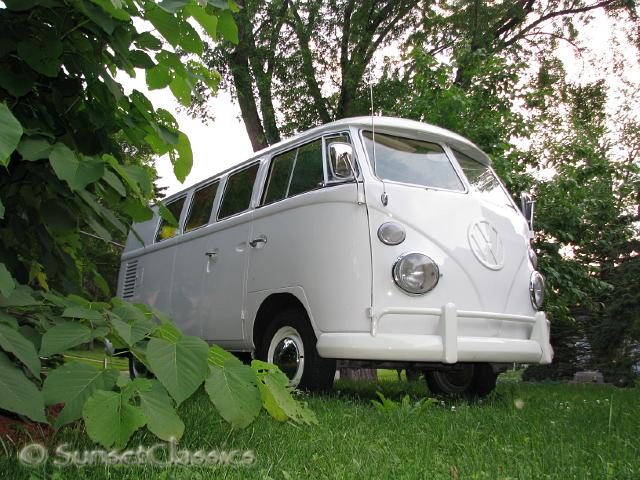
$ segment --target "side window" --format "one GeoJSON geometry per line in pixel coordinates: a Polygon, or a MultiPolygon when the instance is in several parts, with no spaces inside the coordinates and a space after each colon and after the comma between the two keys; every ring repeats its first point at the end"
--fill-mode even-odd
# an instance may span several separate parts
{"type": "Polygon", "coordinates": [[[269,204],[284,199],[286,196],[292,169],[296,155],[296,149],[274,157],[271,163],[262,204],[269,204]]]}
{"type": "Polygon", "coordinates": [[[229,176],[226,183],[222,201],[218,214],[218,219],[223,219],[244,211],[249,208],[253,187],[259,167],[258,163],[234,173],[229,176]]]}
{"type": "Polygon", "coordinates": [[[298,148],[297,158],[294,164],[294,168],[288,192],[288,197],[321,187],[324,182],[324,172],[322,162],[322,142],[320,139],[298,148]]]}
{"type": "Polygon", "coordinates": [[[200,188],[196,190],[191,201],[191,205],[185,224],[184,232],[187,232],[207,224],[210,218],[216,193],[218,188],[219,182],[215,182],[200,188]]]}
{"type": "MultiPolygon", "coordinates": [[[[178,228],[168,224],[161,216],[160,220],[160,224],[157,232],[155,241],[157,242],[174,237],[178,233],[178,228]]],[[[186,197],[183,197],[173,200],[166,205],[166,207],[173,215],[178,222],[179,222],[184,203],[186,197]]]]}

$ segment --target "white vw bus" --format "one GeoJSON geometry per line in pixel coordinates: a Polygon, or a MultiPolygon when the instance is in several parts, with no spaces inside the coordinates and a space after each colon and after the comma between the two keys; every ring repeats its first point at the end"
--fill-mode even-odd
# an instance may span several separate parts
{"type": "Polygon", "coordinates": [[[491,169],[489,157],[464,137],[434,126],[398,118],[364,117],[341,120],[313,129],[257,153],[255,157],[166,199],[166,206],[180,222],[176,230],[157,217],[133,227],[145,244],[130,233],[122,259],[118,291],[120,298],[145,303],[171,314],[183,331],[236,352],[245,352],[278,365],[296,386],[318,390],[332,385],[337,360],[346,365],[422,369],[431,390],[438,394],[485,395],[494,387],[498,365],[509,362],[550,363],[553,355],[549,340],[549,324],[541,310],[545,281],[536,270],[536,257],[530,247],[533,204],[526,202],[527,220],[491,169]]]}

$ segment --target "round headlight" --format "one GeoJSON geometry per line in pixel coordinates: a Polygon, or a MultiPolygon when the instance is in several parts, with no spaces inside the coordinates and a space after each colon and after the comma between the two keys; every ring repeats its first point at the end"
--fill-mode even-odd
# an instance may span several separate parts
{"type": "Polygon", "coordinates": [[[544,278],[539,272],[535,271],[531,273],[530,282],[530,288],[529,286],[531,300],[532,304],[537,311],[542,308],[544,302],[545,288],[544,278]]]}
{"type": "Polygon", "coordinates": [[[406,253],[399,258],[395,263],[392,270],[395,283],[403,290],[408,293],[415,295],[423,294],[431,290],[437,285],[439,278],[439,269],[436,263],[429,257],[420,253],[406,253]]]}
{"type": "Polygon", "coordinates": [[[378,230],[378,237],[380,241],[387,245],[397,245],[403,242],[406,238],[406,234],[404,228],[399,224],[395,222],[386,222],[381,225],[378,230]]]}
{"type": "Polygon", "coordinates": [[[538,260],[537,256],[535,252],[531,246],[529,246],[528,249],[528,256],[531,263],[534,269],[537,269],[538,264],[538,260]]]}

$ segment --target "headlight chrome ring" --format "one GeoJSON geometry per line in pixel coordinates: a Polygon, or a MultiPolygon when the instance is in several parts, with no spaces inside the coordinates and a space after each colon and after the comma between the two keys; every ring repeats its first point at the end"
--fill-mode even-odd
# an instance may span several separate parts
{"type": "Polygon", "coordinates": [[[529,288],[531,301],[533,306],[536,310],[540,310],[544,304],[545,290],[545,286],[544,277],[537,271],[533,271],[530,278],[530,283],[529,288]]]}
{"type": "Polygon", "coordinates": [[[421,295],[426,293],[435,288],[439,280],[440,274],[438,265],[429,256],[416,252],[409,252],[400,256],[393,265],[392,272],[393,279],[397,286],[410,295],[421,295]]]}

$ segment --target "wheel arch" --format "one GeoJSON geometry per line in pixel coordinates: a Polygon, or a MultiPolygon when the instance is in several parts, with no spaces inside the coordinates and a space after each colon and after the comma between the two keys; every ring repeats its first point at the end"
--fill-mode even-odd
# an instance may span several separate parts
{"type": "Polygon", "coordinates": [[[306,301],[301,300],[295,293],[288,291],[282,292],[270,293],[261,301],[254,318],[253,324],[251,328],[252,340],[254,348],[258,348],[262,340],[262,336],[276,313],[286,308],[298,308],[305,312],[308,321],[317,336],[317,334],[312,321],[310,313],[306,305],[306,301]]]}

